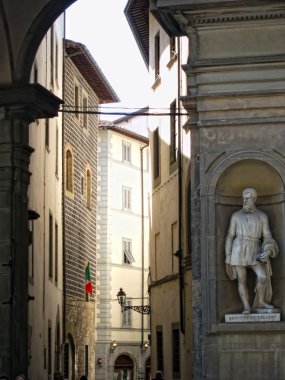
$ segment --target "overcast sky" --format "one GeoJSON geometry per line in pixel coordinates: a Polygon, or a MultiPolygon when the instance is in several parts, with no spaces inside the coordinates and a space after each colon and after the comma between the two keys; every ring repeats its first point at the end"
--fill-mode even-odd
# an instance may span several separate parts
{"type": "MultiPolygon", "coordinates": [[[[66,36],[67,38],[84,44],[90,52],[120,99],[120,103],[105,106],[142,108],[148,105],[148,99],[147,95],[148,85],[148,72],[142,57],[138,48],[124,13],[124,10],[127,0],[78,0],[67,10],[66,29],[66,36]]],[[[102,115],[101,120],[107,119],[112,120],[120,117],[118,116],[106,116],[102,115]]],[[[111,109],[115,111],[125,111],[124,109],[111,109]]]]}

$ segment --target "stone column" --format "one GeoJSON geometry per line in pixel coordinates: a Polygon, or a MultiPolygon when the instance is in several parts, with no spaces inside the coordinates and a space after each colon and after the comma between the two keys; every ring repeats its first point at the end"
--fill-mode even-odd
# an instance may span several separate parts
{"type": "Polygon", "coordinates": [[[30,156],[33,150],[29,145],[29,124],[36,119],[56,116],[61,100],[39,85],[28,85],[24,86],[0,88],[0,233],[0,375],[5,374],[12,379],[19,373],[27,373],[28,363],[28,304],[29,300],[28,289],[28,204],[27,193],[30,175],[29,168],[30,156]]]}

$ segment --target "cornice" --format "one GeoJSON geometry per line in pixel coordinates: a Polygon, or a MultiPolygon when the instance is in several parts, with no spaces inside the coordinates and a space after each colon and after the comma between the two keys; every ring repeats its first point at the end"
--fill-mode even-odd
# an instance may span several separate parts
{"type": "Polygon", "coordinates": [[[183,10],[183,9],[174,11],[173,16],[176,21],[184,32],[189,33],[193,32],[191,28],[200,27],[205,27],[205,26],[233,23],[271,22],[274,20],[285,20],[285,5],[280,5],[276,6],[272,5],[266,6],[257,6],[245,7],[227,8],[219,7],[207,9],[191,10],[183,10]]]}

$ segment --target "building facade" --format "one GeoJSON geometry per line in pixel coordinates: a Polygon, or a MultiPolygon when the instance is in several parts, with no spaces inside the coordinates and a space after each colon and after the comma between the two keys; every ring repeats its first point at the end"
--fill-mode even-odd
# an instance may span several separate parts
{"type": "MultiPolygon", "coordinates": [[[[46,313],[49,307],[49,314],[45,315],[52,320],[52,328],[55,329],[59,301],[60,285],[60,276],[56,287],[54,276],[52,282],[48,278],[47,266],[44,270],[42,261],[39,276],[45,274],[45,278],[36,279],[39,273],[34,272],[34,283],[42,281],[42,288],[38,295],[29,283],[29,244],[31,240],[31,219],[40,214],[40,219],[34,221],[34,228],[41,229],[42,243],[36,246],[42,251],[33,253],[48,257],[48,240],[42,233],[45,224],[47,234],[49,223],[49,209],[43,218],[42,206],[39,193],[35,194],[36,188],[27,195],[31,173],[39,176],[46,166],[35,159],[33,171],[29,171],[30,159],[34,151],[40,150],[39,156],[44,157],[45,142],[45,133],[40,137],[45,127],[45,121],[38,130],[38,136],[29,140],[30,124],[39,120],[52,118],[57,115],[61,100],[56,94],[61,95],[60,89],[55,86],[52,93],[49,83],[45,86],[48,73],[43,74],[41,85],[30,79],[37,52],[49,41],[49,29],[64,10],[73,1],[64,1],[59,4],[46,0],[35,3],[26,2],[19,4],[4,1],[1,7],[1,41],[4,41],[1,62],[1,122],[0,184],[1,202],[0,210],[2,223],[0,228],[1,254],[0,336],[0,373],[12,379],[19,373],[27,373],[28,369],[37,372],[36,379],[47,375],[47,363],[43,362],[47,355],[47,342],[52,334],[47,332],[49,320],[45,320],[44,337],[35,336],[33,331],[28,327],[36,318],[42,328],[42,322],[43,288],[55,295],[55,301],[53,305],[45,298],[46,313]],[[31,297],[35,297],[36,302],[40,303],[38,310],[32,304],[31,297]],[[37,213],[28,212],[29,208],[37,213]],[[36,174],[36,167],[40,169],[36,174]],[[30,315],[33,308],[34,315],[30,315]],[[50,310],[55,306],[54,311],[50,310]],[[42,373],[41,368],[45,368],[42,373]]],[[[49,206],[57,213],[52,215],[60,220],[60,216],[57,212],[57,203],[61,185],[56,182],[54,170],[54,152],[47,159],[53,161],[50,174],[54,187],[54,198],[50,200],[49,206]]],[[[50,60],[47,56],[43,59],[38,55],[45,73],[50,60]]],[[[42,175],[37,186],[43,190],[44,180],[42,175]]],[[[57,37],[61,38],[61,28],[56,25],[57,37]]],[[[55,229],[55,218],[52,225],[55,229]]],[[[36,130],[36,124],[31,128],[36,130]]],[[[61,56],[60,49],[57,56],[61,56]]]]}
{"type": "MultiPolygon", "coordinates": [[[[29,218],[29,231],[30,235],[28,253],[28,284],[29,304],[28,331],[29,377],[41,380],[53,377],[53,372],[61,370],[63,331],[63,271],[62,264],[63,260],[62,243],[62,148],[62,118],[61,115],[52,119],[37,120],[29,126],[29,144],[32,149],[36,147],[30,163],[31,178],[28,196],[29,218]]],[[[51,27],[39,48],[35,58],[31,74],[31,82],[40,84],[62,99],[62,83],[64,18],[60,17],[51,27]]]]}
{"type": "Polygon", "coordinates": [[[74,41],[65,40],[65,49],[64,101],[65,101],[63,130],[64,178],[64,272],[65,306],[65,327],[64,366],[64,378],[72,380],[78,379],[84,374],[90,379],[95,378],[95,314],[96,282],[97,222],[97,186],[98,180],[97,169],[98,161],[97,157],[98,135],[98,108],[99,104],[119,101],[116,95],[95,61],[85,46],[74,41]],[[93,291],[86,289],[86,283],[91,280],[93,291]]]}
{"type": "MultiPolygon", "coordinates": [[[[284,202],[283,198],[284,180],[284,109],[281,105],[284,101],[284,4],[280,1],[265,2],[245,1],[175,1],[161,0],[150,5],[153,14],[170,36],[187,35],[189,42],[189,58],[184,68],[187,78],[187,90],[181,99],[190,117],[187,124],[191,131],[191,166],[190,207],[192,278],[192,325],[193,337],[192,356],[193,364],[192,379],[255,379],[284,378],[283,358],[285,345],[282,317],[284,306],[283,286],[285,271],[280,257],[272,263],[273,304],[278,317],[274,322],[268,322],[268,309],[262,310],[252,308],[248,319],[242,312],[243,307],[238,295],[238,284],[227,277],[225,266],[225,242],[231,215],[242,206],[242,190],[249,187],[257,190],[257,207],[267,214],[272,234],[282,251],[284,244],[284,202]],[[229,314],[239,323],[232,323],[229,314]]],[[[248,269],[248,282],[250,293],[254,294],[255,282],[248,269]]]]}
{"type": "Polygon", "coordinates": [[[150,235],[150,278],[149,282],[151,305],[151,370],[153,378],[157,370],[162,371],[166,379],[190,379],[191,375],[191,277],[188,213],[190,178],[190,137],[189,128],[183,126],[187,120],[186,112],[181,103],[181,96],[186,88],[186,77],[181,66],[187,62],[188,56],[188,42],[186,38],[170,37],[152,14],[148,14],[142,24],[140,9],[143,3],[147,11],[149,2],[129,1],[125,11],[130,25],[149,70],[150,88],[150,102],[149,131],[151,166],[151,202],[150,235]]]}
{"type": "Polygon", "coordinates": [[[98,231],[97,272],[97,293],[98,297],[96,321],[96,379],[145,379],[150,355],[148,338],[149,332],[149,317],[132,310],[122,311],[117,299],[117,294],[121,287],[127,295],[126,306],[149,305],[147,281],[149,271],[148,250],[149,193],[148,184],[148,138],[140,134],[147,130],[145,117],[140,118],[144,119],[143,132],[139,129],[140,117],[133,115],[127,118],[129,122],[120,119],[120,126],[107,122],[101,122],[99,133],[99,152],[98,231]],[[127,129],[127,125],[136,125],[137,118],[137,133],[127,129]]]}

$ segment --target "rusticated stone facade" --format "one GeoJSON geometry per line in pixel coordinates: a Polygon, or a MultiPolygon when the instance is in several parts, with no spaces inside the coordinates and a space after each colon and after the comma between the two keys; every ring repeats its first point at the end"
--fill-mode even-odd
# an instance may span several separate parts
{"type": "MultiPolygon", "coordinates": [[[[96,204],[97,182],[97,115],[88,115],[88,121],[87,128],[83,126],[83,115],[65,113],[64,119],[64,155],[65,181],[64,190],[65,274],[66,335],[68,339],[66,344],[70,346],[69,351],[74,350],[69,361],[69,379],[78,379],[84,374],[90,378],[94,378],[94,355],[95,343],[94,339],[95,319],[95,293],[91,296],[89,302],[86,301],[85,288],[85,272],[86,262],[90,262],[91,279],[94,287],[95,283],[96,257],[96,204]],[[91,204],[87,204],[87,171],[91,174],[91,204]],[[71,167],[67,168],[67,152],[71,153],[71,167]],[[67,181],[72,181],[71,188],[67,188],[67,181]],[[67,175],[72,177],[67,180],[67,175]],[[70,345],[71,339],[74,345],[70,345]]],[[[89,103],[97,107],[98,103],[98,98],[69,57],[65,59],[65,104],[74,106],[75,98],[75,91],[78,91],[78,101],[82,106],[83,96],[87,97],[89,103]]]]}
{"type": "Polygon", "coordinates": [[[98,103],[109,102],[115,102],[117,98],[95,61],[85,46],[76,42],[67,40],[65,47],[66,52],[65,67],[65,100],[64,127],[64,220],[64,244],[65,258],[64,262],[65,284],[66,337],[65,352],[65,378],[72,380],[77,380],[84,374],[90,379],[94,379],[95,373],[95,295],[96,273],[96,225],[97,183],[97,150],[98,128],[98,115],[87,111],[98,111],[98,103]],[[90,266],[91,281],[93,285],[93,295],[85,295],[85,271],[88,261],[90,266]]]}

